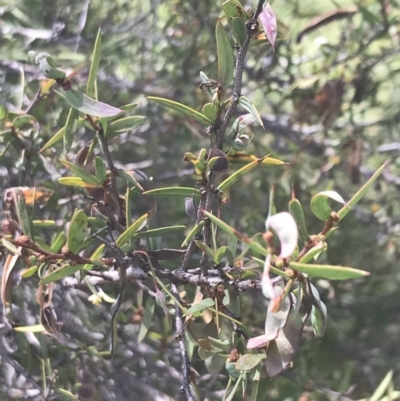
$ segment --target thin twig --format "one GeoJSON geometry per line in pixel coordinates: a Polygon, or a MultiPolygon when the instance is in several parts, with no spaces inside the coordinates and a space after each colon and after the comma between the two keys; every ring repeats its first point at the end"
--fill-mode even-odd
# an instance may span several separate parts
{"type": "Polygon", "coordinates": [[[231,97],[231,102],[224,116],[221,126],[217,132],[217,145],[218,149],[222,149],[226,130],[230,122],[230,120],[238,104],[241,94],[245,58],[252,37],[253,37],[255,29],[258,25],[257,19],[262,10],[263,5],[265,0],[259,0],[256,11],[254,13],[252,18],[246,23],[246,36],[244,41],[238,51],[235,66],[235,73],[233,93],[231,97]]]}
{"type": "Polygon", "coordinates": [[[107,161],[108,167],[111,172],[110,183],[112,193],[115,198],[116,204],[116,210],[119,222],[121,223],[122,213],[118,191],[116,185],[116,178],[117,170],[114,164],[109,147],[108,142],[105,136],[104,131],[101,125],[99,125],[97,130],[99,139],[107,161]]]}
{"type": "MultiPolygon", "coordinates": [[[[181,390],[181,392],[184,392],[188,401],[195,401],[190,386],[191,379],[190,370],[190,362],[188,356],[185,340],[185,329],[183,320],[182,311],[177,304],[175,307],[175,317],[176,331],[177,333],[175,338],[178,340],[182,361],[182,366],[183,380],[181,390]]],[[[176,298],[181,302],[180,296],[176,286],[172,283],[171,291],[176,298]]]]}

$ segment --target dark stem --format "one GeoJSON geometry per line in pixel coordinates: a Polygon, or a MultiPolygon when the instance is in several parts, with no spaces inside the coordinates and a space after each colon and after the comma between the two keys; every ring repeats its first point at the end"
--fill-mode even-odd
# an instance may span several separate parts
{"type": "MultiPolygon", "coordinates": [[[[176,339],[178,340],[182,361],[183,380],[181,390],[185,394],[188,401],[196,401],[192,394],[190,386],[191,379],[190,374],[190,363],[186,347],[185,338],[185,329],[183,320],[182,311],[178,305],[175,305],[175,313],[176,335],[176,339]]],[[[171,290],[172,293],[180,303],[182,301],[180,297],[176,286],[172,283],[171,290]]]]}
{"type": "Polygon", "coordinates": [[[111,172],[110,182],[112,195],[115,197],[118,220],[120,223],[122,220],[122,214],[119,195],[117,190],[116,183],[116,178],[117,170],[114,164],[109,147],[108,142],[105,136],[103,128],[99,125],[97,130],[100,141],[107,161],[108,167],[111,172]]]}
{"type": "Polygon", "coordinates": [[[253,25],[258,24],[257,21],[258,17],[261,12],[265,0],[259,0],[256,11],[255,11],[251,20],[247,22],[246,26],[247,30],[245,39],[238,51],[236,59],[235,70],[234,87],[230,105],[225,114],[221,126],[217,132],[217,147],[222,150],[225,136],[225,133],[231,118],[238,104],[241,94],[244,65],[246,55],[251,39],[254,34],[253,25]]]}

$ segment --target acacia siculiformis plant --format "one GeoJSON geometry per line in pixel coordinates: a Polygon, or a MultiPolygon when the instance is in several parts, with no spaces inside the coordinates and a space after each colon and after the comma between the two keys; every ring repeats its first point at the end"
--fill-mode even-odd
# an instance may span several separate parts
{"type": "MultiPolygon", "coordinates": [[[[70,173],[58,179],[58,184],[86,190],[85,198],[90,208],[75,210],[62,229],[52,220],[35,220],[32,212],[36,203],[44,204],[54,193],[32,180],[32,187],[11,187],[5,193],[5,203],[8,207],[1,234],[3,252],[7,254],[3,272],[1,294],[5,313],[12,323],[11,272],[22,259],[24,266],[22,278],[39,277],[37,300],[40,306],[40,329],[59,339],[63,337],[62,326],[53,310],[52,297],[56,281],[64,285],[84,284],[93,303],[111,302],[111,353],[116,353],[118,317],[129,285],[136,283],[147,294],[138,341],[145,339],[154,315],[156,303],[160,306],[170,327],[174,324],[182,363],[182,391],[188,400],[202,399],[191,369],[195,349],[206,364],[225,368],[229,378],[224,399],[231,400],[243,383],[249,383],[251,400],[256,400],[260,378],[266,372],[268,377],[276,376],[289,366],[294,358],[304,326],[310,317],[315,336],[322,337],[326,329],[327,309],[312,282],[313,277],[337,281],[366,277],[368,272],[348,267],[318,264],[318,259],[327,249],[327,239],[350,210],[363,196],[383,170],[383,165],[348,202],[335,191],[320,192],[311,199],[310,207],[313,214],[322,221],[320,233],[309,235],[302,205],[293,193],[286,212],[276,213],[273,188],[270,192],[270,208],[266,222],[266,231],[249,237],[224,222],[224,205],[229,201],[223,194],[252,169],[286,164],[267,155],[246,153],[246,148],[253,138],[251,124],[263,124],[256,106],[242,94],[242,77],[249,46],[258,41],[274,48],[277,32],[276,17],[269,3],[259,0],[253,12],[248,13],[238,0],[227,0],[222,5],[223,16],[216,24],[218,76],[212,78],[200,72],[200,88],[209,94],[211,100],[199,111],[170,99],[148,96],[148,101],[155,102],[201,124],[211,144],[196,154],[187,151],[182,158],[193,166],[197,179],[192,187],[179,186],[155,188],[144,173],[116,168],[109,144],[115,138],[140,126],[146,117],[132,114],[136,104],[117,107],[98,101],[96,80],[101,56],[101,29],[97,37],[85,92],[77,89],[73,74],[68,76],[48,53],[31,53],[30,57],[48,81],[38,92],[31,106],[20,114],[7,113],[9,132],[24,147],[23,132],[38,123],[30,111],[34,103],[45,100],[52,94],[62,97],[70,109],[65,125],[40,148],[25,149],[30,155],[30,161],[56,148],[61,153],[57,163],[70,173]],[[193,225],[182,238],[181,249],[152,249],[150,238],[180,234],[187,227],[178,225],[165,227],[148,228],[155,209],[155,198],[174,197],[181,200],[193,225]],[[258,336],[242,322],[241,293],[260,289],[267,300],[265,333],[258,336]],[[93,139],[76,152],[73,162],[69,155],[83,126],[92,132],[93,139]],[[148,212],[137,216],[132,199],[135,194],[147,200],[148,212]],[[119,283],[117,296],[113,297],[102,291],[102,284],[112,281],[119,283]],[[177,259],[174,270],[163,268],[163,259],[177,259]],[[51,242],[43,240],[40,232],[45,229],[54,231],[51,242]],[[214,329],[212,334],[196,322],[201,319],[214,329]],[[331,207],[330,201],[343,206],[335,212],[331,207]],[[62,149],[57,148],[62,140],[62,149]]],[[[29,331],[29,327],[16,329],[29,331]]]]}

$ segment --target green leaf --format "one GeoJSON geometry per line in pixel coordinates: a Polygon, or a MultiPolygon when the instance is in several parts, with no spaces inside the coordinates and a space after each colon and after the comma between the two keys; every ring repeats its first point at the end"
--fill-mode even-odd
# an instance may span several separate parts
{"type": "Polygon", "coordinates": [[[256,370],[252,379],[251,389],[251,393],[249,401],[257,401],[258,392],[259,388],[260,378],[261,376],[260,372],[260,368],[259,366],[256,370]]]}
{"type": "Polygon", "coordinates": [[[146,97],[150,100],[170,108],[178,112],[183,115],[185,115],[193,118],[199,122],[205,125],[211,125],[212,121],[208,119],[205,115],[180,103],[167,99],[150,96],[146,97]]]}
{"type": "Polygon", "coordinates": [[[329,219],[331,214],[331,209],[329,199],[332,199],[340,203],[345,204],[345,202],[341,196],[337,192],[333,191],[322,191],[312,197],[310,205],[312,213],[321,220],[325,221],[329,219]]]}
{"type": "Polygon", "coordinates": [[[267,254],[267,249],[253,239],[249,238],[244,235],[240,233],[235,229],[224,222],[217,217],[207,211],[203,211],[204,215],[208,217],[211,221],[227,233],[231,235],[235,235],[241,242],[246,244],[251,249],[255,252],[264,256],[268,255],[267,254]]]}
{"type": "Polygon", "coordinates": [[[29,238],[33,238],[32,233],[32,227],[31,220],[29,216],[25,199],[21,190],[16,187],[9,190],[11,191],[14,205],[18,220],[24,234],[28,236],[29,238]]]}
{"type": "MultiPolygon", "coordinates": [[[[228,160],[233,164],[244,164],[252,162],[259,159],[261,159],[254,155],[250,155],[243,153],[238,152],[238,153],[228,155],[228,160]]],[[[267,157],[263,157],[261,163],[263,165],[281,165],[288,164],[278,159],[267,157]]]]}
{"type": "Polygon", "coordinates": [[[148,331],[152,324],[155,308],[155,300],[153,297],[149,296],[147,299],[144,311],[144,313],[138,336],[138,343],[142,342],[148,332],[148,331]]]}
{"type": "Polygon", "coordinates": [[[92,60],[89,72],[89,75],[86,88],[86,94],[97,99],[97,95],[95,85],[101,57],[101,28],[99,28],[96,38],[92,56],[92,60]]]}
{"type": "Polygon", "coordinates": [[[54,60],[49,54],[48,56],[44,57],[42,57],[39,63],[39,68],[46,78],[53,79],[62,79],[66,77],[66,73],[63,71],[58,69],[54,60]]]}
{"type": "Polygon", "coordinates": [[[55,253],[57,253],[60,251],[66,240],[66,236],[64,232],[65,231],[62,231],[56,235],[51,245],[51,251],[55,253]]]}
{"type": "Polygon", "coordinates": [[[82,269],[83,265],[65,265],[59,268],[58,268],[44,277],[40,280],[40,285],[48,284],[52,282],[58,281],[66,277],[70,276],[74,274],[78,271],[82,269]]]}
{"type": "Polygon", "coordinates": [[[63,138],[65,134],[65,127],[63,127],[40,149],[39,153],[43,152],[44,151],[52,146],[63,138]]]}
{"type": "Polygon", "coordinates": [[[189,233],[183,242],[181,246],[181,248],[187,246],[192,238],[201,230],[205,223],[204,219],[203,221],[202,219],[198,224],[197,223],[189,233]]]}
{"type": "MultiPolygon", "coordinates": [[[[91,259],[94,261],[100,259],[104,252],[105,244],[101,244],[92,254],[90,258],[91,259]]],[[[82,269],[83,270],[88,270],[92,269],[95,265],[93,264],[85,264],[82,269]]]]}
{"type": "Polygon", "coordinates": [[[140,116],[129,116],[131,117],[126,117],[115,121],[110,124],[107,131],[106,138],[109,139],[113,138],[121,134],[123,134],[133,129],[138,127],[143,124],[146,117],[140,116]]]}
{"type": "Polygon", "coordinates": [[[214,262],[217,264],[221,263],[227,252],[228,248],[227,246],[223,246],[219,248],[215,254],[214,258],[214,262]]]}
{"type": "Polygon", "coordinates": [[[208,246],[204,243],[200,241],[196,240],[195,242],[198,247],[202,252],[207,254],[210,258],[214,259],[214,251],[208,246]]]}
{"type": "Polygon", "coordinates": [[[317,289],[314,285],[310,283],[310,285],[312,292],[313,300],[313,304],[311,314],[311,322],[314,332],[317,337],[323,337],[326,329],[327,321],[327,309],[325,304],[321,301],[319,293],[317,289]]]}
{"type": "MultiPolygon", "coordinates": [[[[132,198],[133,192],[128,186],[126,190],[125,201],[125,206],[126,226],[129,227],[132,223],[133,222],[132,215],[132,198]]],[[[132,236],[129,240],[129,245],[130,249],[134,249],[134,239],[132,236]]]]}
{"type": "Polygon", "coordinates": [[[158,188],[143,192],[143,195],[162,196],[172,196],[170,195],[179,196],[183,196],[187,197],[192,196],[199,196],[201,195],[199,190],[195,188],[187,187],[167,187],[163,188],[158,188]]]}
{"type": "Polygon", "coordinates": [[[116,301],[112,304],[111,308],[111,355],[114,355],[116,351],[118,342],[118,333],[117,331],[118,327],[118,323],[119,309],[122,303],[123,295],[124,291],[122,290],[123,291],[118,294],[116,301]]]}
{"type": "Polygon", "coordinates": [[[230,187],[236,182],[243,176],[261,163],[262,159],[261,157],[261,159],[257,159],[248,164],[241,168],[231,175],[221,183],[219,184],[217,188],[222,191],[225,189],[230,187]]]}
{"type": "Polygon", "coordinates": [[[98,156],[96,156],[94,162],[95,160],[95,165],[96,179],[101,183],[102,183],[106,180],[107,176],[107,167],[104,162],[102,158],[98,156]]]}
{"type": "Polygon", "coordinates": [[[229,19],[237,17],[241,19],[243,22],[247,22],[248,17],[247,13],[241,3],[237,0],[226,0],[222,5],[223,10],[227,18],[229,19]]]}
{"type": "Polygon", "coordinates": [[[327,250],[327,243],[322,241],[320,241],[305,254],[299,261],[301,263],[306,263],[315,258],[321,253],[327,250]]]}
{"type": "Polygon", "coordinates": [[[140,232],[135,234],[135,238],[145,238],[152,237],[161,236],[186,229],[186,226],[180,225],[176,225],[178,226],[171,226],[154,229],[149,230],[140,232]]]}
{"type": "Polygon", "coordinates": [[[67,246],[69,251],[74,254],[78,254],[80,251],[83,243],[86,237],[88,225],[88,220],[86,215],[84,211],[81,209],[76,211],[72,218],[69,228],[68,232],[67,241],[67,246]]]}
{"type": "Polygon", "coordinates": [[[257,110],[253,104],[249,99],[244,96],[241,96],[239,99],[239,105],[240,105],[247,111],[251,114],[252,114],[255,119],[256,117],[256,119],[261,126],[262,127],[264,128],[264,125],[260,116],[257,110]]]}
{"type": "Polygon", "coordinates": [[[85,188],[101,188],[101,185],[88,183],[81,178],[79,177],[62,177],[58,179],[58,182],[63,185],[70,186],[80,187],[85,188]]]}
{"type": "Polygon", "coordinates": [[[117,173],[118,176],[123,179],[131,183],[142,192],[144,191],[143,187],[140,184],[136,179],[132,173],[127,171],[122,170],[118,170],[117,173]]]}
{"type": "Polygon", "coordinates": [[[200,312],[206,309],[214,306],[215,304],[214,300],[211,299],[211,298],[208,298],[204,299],[200,302],[193,305],[187,310],[185,314],[186,316],[195,314],[196,313],[200,312]]]}
{"type": "Polygon", "coordinates": [[[83,168],[78,165],[62,159],[60,159],[60,162],[66,167],[74,174],[86,182],[97,186],[101,186],[102,182],[95,176],[91,174],[83,168]]]}
{"type": "Polygon", "coordinates": [[[236,369],[242,371],[249,371],[256,367],[257,366],[265,359],[266,359],[266,355],[265,353],[263,354],[246,354],[242,355],[236,363],[236,369]]]}
{"type": "Polygon", "coordinates": [[[217,53],[218,59],[218,80],[224,89],[226,89],[232,81],[234,72],[235,62],[234,54],[230,40],[224,27],[220,21],[217,21],[216,30],[217,53]]]}
{"type": "Polygon", "coordinates": [[[300,272],[305,273],[313,277],[323,278],[331,280],[341,280],[361,278],[369,275],[369,272],[348,267],[335,266],[329,265],[314,265],[302,263],[294,262],[289,262],[289,267],[300,272]]]}
{"type": "Polygon", "coordinates": [[[347,203],[343,208],[339,210],[337,214],[340,220],[342,220],[347,214],[359,201],[366,193],[371,187],[376,180],[381,174],[389,162],[385,162],[375,173],[360,189],[347,203]]]}
{"type": "Polygon", "coordinates": [[[212,103],[206,103],[203,107],[202,112],[209,120],[214,121],[217,115],[218,110],[213,107],[212,103]]]}
{"type": "Polygon", "coordinates": [[[72,108],[71,108],[69,112],[65,127],[64,136],[63,135],[64,143],[64,148],[67,153],[70,149],[73,141],[75,132],[77,127],[77,121],[79,114],[79,113],[76,109],[72,108]]]}
{"type": "Polygon", "coordinates": [[[292,199],[289,203],[289,211],[292,216],[293,216],[298,226],[300,237],[304,244],[308,242],[309,236],[306,224],[304,212],[301,204],[299,200],[297,199],[292,199]]]}
{"type": "Polygon", "coordinates": [[[23,114],[25,115],[20,115],[16,117],[13,121],[13,127],[17,129],[18,129],[24,126],[25,125],[31,125],[38,121],[36,119],[36,118],[28,114],[23,114]]]}
{"type": "Polygon", "coordinates": [[[21,272],[21,277],[23,278],[27,278],[31,277],[38,271],[39,267],[38,265],[34,265],[36,266],[32,266],[26,269],[21,272]]]}
{"type": "Polygon", "coordinates": [[[33,220],[32,223],[33,227],[36,228],[55,228],[56,226],[56,222],[53,220],[33,220]]]}
{"type": "Polygon", "coordinates": [[[80,400],[76,397],[70,392],[62,388],[56,388],[56,392],[57,392],[63,395],[64,396],[69,397],[67,398],[73,401],[78,401],[80,400]]]}
{"type": "Polygon", "coordinates": [[[65,98],[66,100],[72,107],[85,114],[96,117],[111,117],[117,115],[123,111],[112,106],[95,100],[78,91],[79,90],[72,89],[65,91],[61,89],[60,92],[65,98]]]}
{"type": "Polygon", "coordinates": [[[388,389],[392,382],[393,376],[393,370],[390,370],[382,381],[369,400],[370,401],[380,401],[388,389]]]}
{"type": "Polygon", "coordinates": [[[126,243],[136,232],[142,228],[144,224],[146,224],[149,215],[150,214],[146,213],[140,217],[134,222],[120,235],[116,241],[116,246],[120,247],[126,243]]]}
{"type": "Polygon", "coordinates": [[[234,38],[239,45],[242,45],[245,40],[246,36],[246,28],[245,23],[242,18],[236,17],[235,17],[228,21],[228,22],[234,38]]]}

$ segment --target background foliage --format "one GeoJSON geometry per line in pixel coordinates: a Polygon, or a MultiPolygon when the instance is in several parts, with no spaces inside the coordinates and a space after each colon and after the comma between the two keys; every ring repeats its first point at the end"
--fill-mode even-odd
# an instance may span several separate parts
{"type": "MultiPolygon", "coordinates": [[[[248,152],[261,156],[268,154],[290,163],[286,166],[259,168],[243,178],[229,193],[230,202],[224,210],[225,221],[249,236],[264,229],[270,186],[275,185],[277,210],[286,210],[293,183],[297,197],[307,206],[312,195],[323,190],[337,190],[347,201],[387,158],[391,161],[379,181],[332,235],[324,263],[350,265],[371,272],[370,278],[347,282],[316,281],[330,314],[326,336],[319,342],[307,326],[293,368],[272,381],[262,380],[259,399],[361,399],[372,393],[388,370],[398,368],[399,309],[397,299],[400,232],[398,186],[400,140],[398,131],[399,51],[399,4],[395,1],[273,1],[279,25],[275,53],[267,43],[252,46],[247,57],[242,94],[251,99],[262,116],[266,130],[253,126],[255,137],[248,152]],[[305,31],[312,18],[345,8],[345,16],[310,32],[305,31]],[[345,394],[354,383],[353,393],[345,394]]],[[[98,99],[117,107],[138,101],[136,113],[147,117],[140,128],[112,140],[112,154],[118,168],[143,170],[157,186],[193,186],[193,167],[182,160],[184,151],[196,153],[210,142],[202,126],[147,100],[143,95],[167,97],[199,110],[208,99],[198,87],[200,70],[212,77],[217,76],[215,22],[222,16],[219,2],[205,0],[200,2],[168,1],[63,1],[3,1],[1,5],[0,45],[0,84],[2,105],[11,112],[26,109],[45,80],[36,66],[26,62],[29,49],[52,53],[62,70],[79,72],[74,82],[82,89],[86,84],[93,48],[99,24],[102,30],[102,56],[98,76],[98,99]],[[21,92],[21,70],[26,76],[21,92]]],[[[69,343],[62,345],[41,334],[11,332],[4,323],[1,329],[1,353],[2,367],[0,391],[2,399],[42,399],[43,377],[47,377],[46,386],[65,389],[75,394],[79,383],[93,384],[82,372],[92,372],[100,400],[131,400],[134,394],[148,400],[176,398],[181,381],[180,364],[175,343],[164,322],[162,308],[156,307],[156,317],[144,342],[137,343],[142,311],[140,306],[147,297],[139,288],[131,288],[133,305],[127,305],[119,329],[119,350],[113,360],[99,353],[108,350],[111,333],[109,303],[93,306],[84,287],[57,286],[53,299],[59,319],[79,349],[69,343]]],[[[32,108],[38,123],[24,132],[21,142],[6,135],[0,136],[0,188],[40,184],[56,192],[44,208],[37,208],[38,219],[70,220],[74,209],[85,207],[84,193],[59,184],[57,179],[68,172],[58,160],[63,151],[61,142],[38,157],[38,151],[65,124],[70,107],[52,95],[32,108]]],[[[13,291],[14,317],[20,326],[37,324],[39,311],[35,298],[37,279],[23,279],[13,291]]],[[[200,374],[199,385],[210,399],[221,399],[227,378],[194,355],[194,366],[200,374]]],[[[151,224],[158,227],[180,224],[191,227],[182,200],[164,198],[151,224]]],[[[266,301],[256,290],[242,299],[246,324],[261,329],[264,324],[266,301]]],[[[159,248],[179,248],[184,237],[181,232],[157,239],[159,248]]],[[[76,154],[94,135],[83,127],[72,144],[71,155],[76,154]]],[[[320,232],[322,224],[305,209],[310,232],[320,232]]],[[[149,206],[139,197],[135,197],[135,218],[146,212],[149,206]]],[[[104,290],[115,297],[119,290],[111,285],[104,290]]],[[[69,396],[57,393],[58,400],[69,396]]],[[[246,8],[256,7],[247,1],[246,8]]]]}

